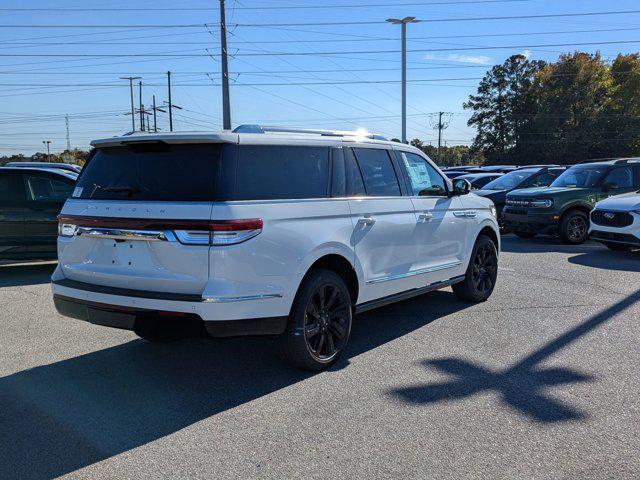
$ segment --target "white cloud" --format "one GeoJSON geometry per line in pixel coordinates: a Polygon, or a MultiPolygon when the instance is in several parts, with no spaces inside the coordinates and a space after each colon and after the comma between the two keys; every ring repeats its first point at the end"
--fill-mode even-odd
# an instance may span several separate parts
{"type": "Polygon", "coordinates": [[[455,54],[450,54],[446,56],[441,56],[428,54],[423,57],[423,59],[428,60],[435,60],[455,62],[464,63],[476,64],[481,65],[489,65],[492,59],[490,57],[478,55],[478,56],[465,55],[455,54]]]}

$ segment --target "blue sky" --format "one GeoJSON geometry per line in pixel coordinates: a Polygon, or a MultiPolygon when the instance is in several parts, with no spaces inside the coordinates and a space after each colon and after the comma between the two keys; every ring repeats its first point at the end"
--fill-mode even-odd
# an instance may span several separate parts
{"type": "MultiPolygon", "coordinates": [[[[412,15],[427,22],[408,25],[408,137],[437,142],[433,112],[447,111],[450,124],[443,137],[447,144],[470,144],[474,131],[465,125],[469,115],[461,106],[487,69],[514,53],[524,53],[532,58],[553,61],[564,51],[599,51],[607,58],[640,50],[640,13],[491,20],[464,20],[474,18],[640,10],[637,0],[606,2],[590,0],[399,0],[394,2],[387,0],[227,0],[233,125],[254,123],[347,129],[363,128],[392,137],[400,137],[400,27],[382,22],[387,18],[412,15]],[[343,25],[285,25],[281,24],[373,22],[343,25]]],[[[72,147],[87,148],[90,139],[120,134],[131,129],[128,82],[118,78],[130,75],[143,76],[143,102],[148,106],[154,93],[159,104],[167,98],[164,71],[173,71],[173,102],[183,108],[174,115],[175,130],[208,130],[221,128],[221,100],[217,0],[154,0],[124,1],[32,0],[25,2],[10,0],[0,3],[0,154],[41,152],[43,140],[51,140],[52,151],[62,151],[66,146],[64,114],[69,114],[72,147]],[[86,28],[63,28],[68,25],[96,27],[86,28]]],[[[168,129],[167,115],[158,112],[159,128],[168,129]]]]}

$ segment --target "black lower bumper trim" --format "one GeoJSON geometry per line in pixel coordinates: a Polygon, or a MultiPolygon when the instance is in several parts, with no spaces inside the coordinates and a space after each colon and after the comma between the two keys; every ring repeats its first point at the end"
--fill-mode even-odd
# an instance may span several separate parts
{"type": "MultiPolygon", "coordinates": [[[[89,322],[98,325],[122,329],[133,330],[138,318],[168,318],[175,316],[178,322],[181,318],[203,321],[198,315],[179,312],[170,312],[110,305],[73,298],[55,294],[54,303],[57,310],[61,315],[89,322]]],[[[208,333],[215,337],[249,336],[262,335],[277,335],[283,333],[287,324],[288,316],[221,321],[204,321],[208,333]]]]}
{"type": "Polygon", "coordinates": [[[187,294],[167,292],[161,292],[147,291],[92,284],[64,278],[66,279],[54,280],[52,283],[59,286],[96,293],[150,299],[175,301],[194,302],[201,302],[202,298],[200,294],[187,294]]]}
{"type": "Polygon", "coordinates": [[[640,238],[630,234],[624,234],[612,232],[596,230],[593,230],[590,236],[593,240],[600,242],[609,243],[623,244],[635,247],[640,247],[640,238]]]}

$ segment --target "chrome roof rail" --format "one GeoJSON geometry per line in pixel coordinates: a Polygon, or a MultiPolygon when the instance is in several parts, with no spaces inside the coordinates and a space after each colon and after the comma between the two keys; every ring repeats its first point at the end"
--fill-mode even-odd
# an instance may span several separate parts
{"type": "Polygon", "coordinates": [[[371,139],[389,141],[386,137],[365,131],[355,131],[333,130],[298,128],[274,126],[265,126],[254,124],[245,124],[237,127],[232,131],[235,133],[252,133],[256,134],[277,133],[308,134],[324,136],[347,137],[362,137],[371,139]]]}

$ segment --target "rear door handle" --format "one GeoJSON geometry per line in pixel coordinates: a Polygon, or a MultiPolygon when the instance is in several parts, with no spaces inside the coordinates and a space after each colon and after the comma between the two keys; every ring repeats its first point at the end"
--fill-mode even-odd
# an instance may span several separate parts
{"type": "Polygon", "coordinates": [[[465,216],[468,218],[476,218],[477,214],[477,211],[473,210],[469,210],[465,212],[465,216]]]}
{"type": "Polygon", "coordinates": [[[424,223],[428,222],[433,218],[433,214],[430,212],[423,212],[418,215],[418,223],[424,223]]]}
{"type": "Polygon", "coordinates": [[[374,224],[375,224],[376,221],[375,218],[369,216],[365,217],[361,217],[357,222],[365,226],[370,226],[374,224]]]}
{"type": "Polygon", "coordinates": [[[453,214],[455,217],[462,218],[466,217],[466,212],[464,211],[453,211],[453,214]]]}

